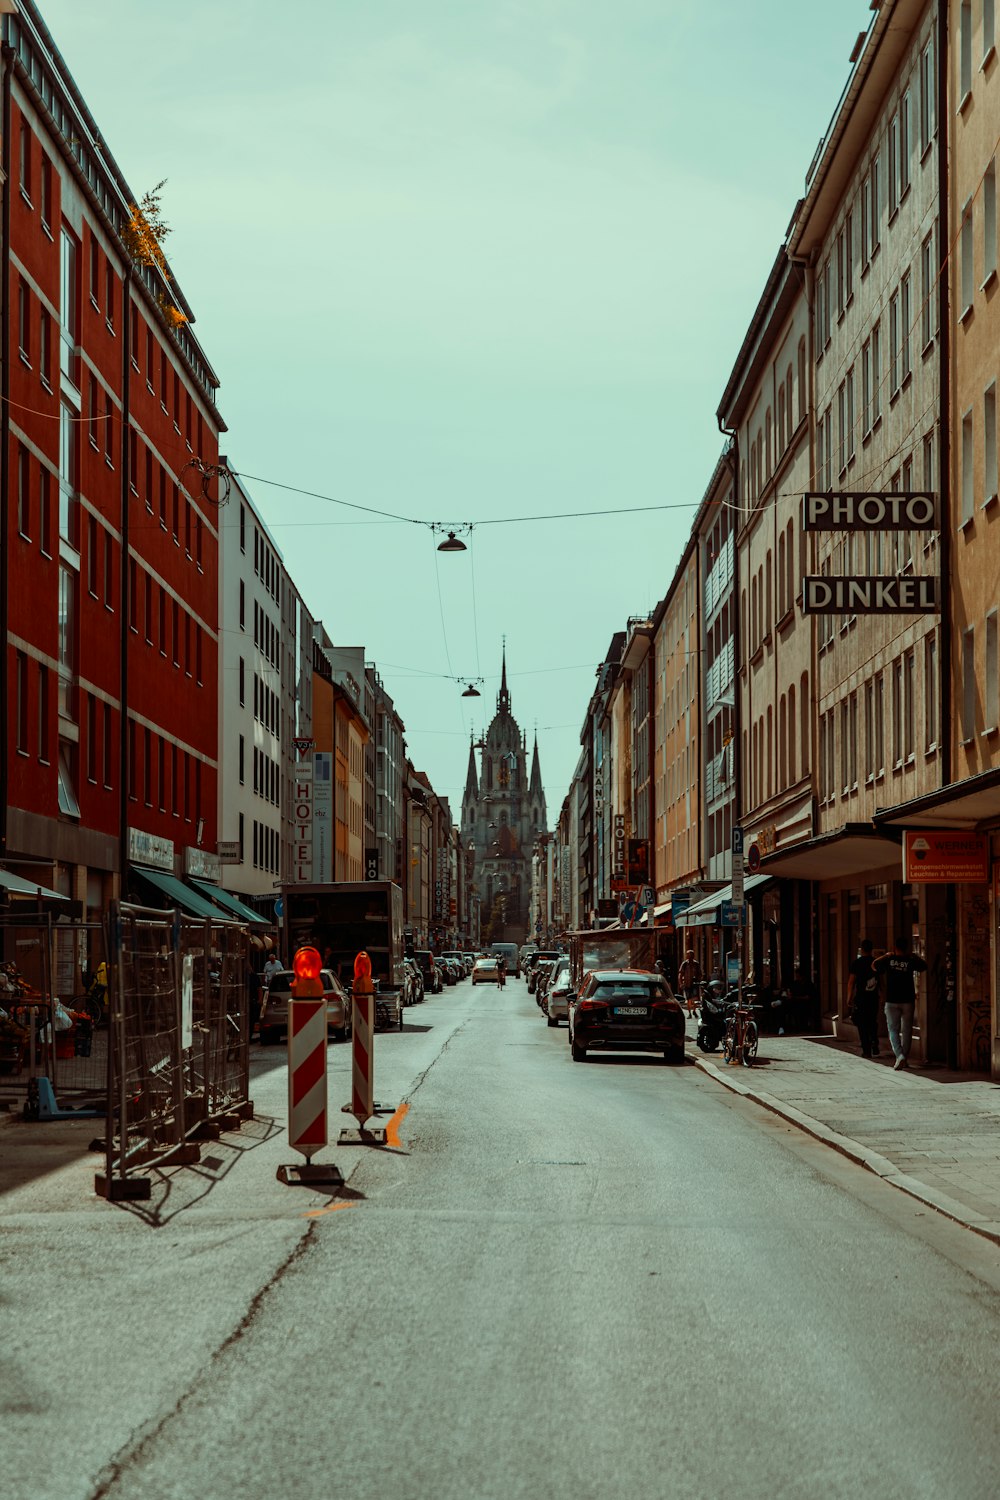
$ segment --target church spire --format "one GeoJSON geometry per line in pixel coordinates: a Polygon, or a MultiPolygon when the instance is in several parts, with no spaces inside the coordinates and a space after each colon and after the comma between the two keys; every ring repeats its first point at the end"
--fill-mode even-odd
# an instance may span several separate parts
{"type": "Polygon", "coordinates": [[[507,686],[505,636],[503,642],[502,668],[501,685],[497,703],[498,711],[510,713],[510,694],[507,686]]]}
{"type": "Polygon", "coordinates": [[[529,798],[537,797],[540,803],[544,803],[544,795],[541,778],[537,736],[537,730],[534,739],[529,789],[529,798]]]}
{"type": "Polygon", "coordinates": [[[478,782],[475,758],[475,744],[470,734],[470,741],[469,760],[465,793],[465,800],[478,800],[478,782]]]}

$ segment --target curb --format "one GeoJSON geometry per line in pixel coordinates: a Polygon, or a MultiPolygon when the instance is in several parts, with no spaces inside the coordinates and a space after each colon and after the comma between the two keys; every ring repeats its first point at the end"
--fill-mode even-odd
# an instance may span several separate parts
{"type": "Polygon", "coordinates": [[[740,1095],[788,1122],[879,1177],[887,1183],[945,1217],[995,1243],[1000,1245],[1000,1223],[974,1213],[968,1208],[910,1175],[900,1172],[892,1161],[860,1143],[833,1130],[822,1122],[741,1081],[752,1074],[752,1070],[739,1069],[740,1077],[730,1076],[699,1052],[689,1049],[687,1054],[690,1061],[703,1072],[732,1092],[740,1095]]]}

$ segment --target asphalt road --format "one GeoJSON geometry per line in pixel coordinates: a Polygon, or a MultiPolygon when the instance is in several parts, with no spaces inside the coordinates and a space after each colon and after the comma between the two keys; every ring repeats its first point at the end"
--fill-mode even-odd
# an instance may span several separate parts
{"type": "MultiPolygon", "coordinates": [[[[10,1492],[36,1500],[108,1497],[349,1497],[353,1500],[606,1500],[675,1497],[992,1497],[997,1493],[1000,1318],[1000,1250],[919,1207],[874,1178],[731,1094],[694,1069],[621,1054],[572,1064],[564,1030],[550,1031],[519,981],[502,990],[463,984],[407,1013],[410,1031],[377,1040],[378,1097],[409,1098],[400,1152],[333,1148],[349,1184],[337,1200],[274,1184],[274,1162],[289,1159],[276,1132],[236,1162],[210,1200],[186,1203],[179,1173],[156,1226],[100,1205],[93,1240],[146,1258],[139,1331],[125,1324],[123,1363],[133,1391],[126,1437],[96,1400],[91,1428],[107,1449],[54,1482],[10,1492]],[[197,1278],[209,1251],[217,1306],[197,1278]],[[157,1357],[174,1344],[188,1352],[181,1366],[157,1357]],[[238,1290],[219,1282],[229,1264],[238,1290]]],[[[282,1054],[268,1048],[255,1059],[257,1111],[284,1115],[282,1054]]],[[[347,1048],[332,1048],[333,1102],[346,1095],[347,1048]]],[[[116,1336],[105,1323],[97,1344],[116,1336]]]]}

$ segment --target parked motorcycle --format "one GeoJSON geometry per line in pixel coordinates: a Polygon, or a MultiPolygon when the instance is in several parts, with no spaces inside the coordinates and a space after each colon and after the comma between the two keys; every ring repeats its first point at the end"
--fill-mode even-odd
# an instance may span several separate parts
{"type": "Polygon", "coordinates": [[[727,990],[720,980],[706,981],[702,986],[699,1025],[696,1037],[696,1044],[704,1052],[715,1052],[723,1042],[727,1019],[738,1000],[738,990],[727,990]]]}

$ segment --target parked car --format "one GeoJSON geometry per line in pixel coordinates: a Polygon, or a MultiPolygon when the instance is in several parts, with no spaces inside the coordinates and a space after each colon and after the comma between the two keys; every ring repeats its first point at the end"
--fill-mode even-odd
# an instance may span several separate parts
{"type": "Polygon", "coordinates": [[[430,950],[417,950],[411,955],[420,968],[424,981],[425,993],[437,994],[441,992],[443,981],[434,956],[430,950]]]}
{"type": "MultiPolygon", "coordinates": [[[[292,986],[294,970],[281,970],[274,974],[267,989],[264,993],[258,1031],[262,1046],[277,1041],[287,1032],[288,1020],[288,1004],[294,993],[292,986]]],[[[320,973],[327,1005],[328,1031],[344,1040],[350,1034],[352,1021],[351,1000],[331,970],[323,969],[320,973]]]]}
{"type": "Polygon", "coordinates": [[[442,958],[456,963],[459,970],[459,976],[464,978],[466,974],[465,957],[461,950],[448,950],[441,955],[442,958]]]}
{"type": "Polygon", "coordinates": [[[407,958],[404,961],[404,969],[407,977],[404,998],[407,1005],[419,1003],[424,999],[424,982],[422,973],[418,964],[413,959],[407,958]]]}
{"type": "Polygon", "coordinates": [[[473,986],[479,983],[488,983],[496,985],[498,981],[498,959],[494,957],[484,957],[476,960],[473,968],[472,977],[473,986]]]}
{"type": "Polygon", "coordinates": [[[437,958],[436,963],[441,973],[444,983],[449,985],[453,985],[457,983],[460,976],[455,961],[441,956],[437,958]]]}
{"type": "Polygon", "coordinates": [[[543,1001],[547,980],[555,963],[555,959],[545,959],[535,965],[532,971],[533,984],[529,979],[529,990],[535,994],[536,1002],[541,1006],[543,1001]]]}
{"type": "Polygon", "coordinates": [[[463,956],[465,961],[467,974],[471,975],[476,959],[476,953],[469,951],[464,951],[463,956]]]}
{"type": "Polygon", "coordinates": [[[567,955],[551,962],[546,973],[539,982],[537,995],[538,1005],[547,1016],[549,1012],[549,1003],[553,989],[569,971],[569,960],[567,955]]]}
{"type": "Polygon", "coordinates": [[[644,969],[594,970],[587,975],[582,988],[569,1010],[569,1038],[573,1061],[585,1061],[589,1051],[597,1048],[650,1051],[662,1051],[665,1062],[682,1063],[684,1058],[685,1012],[663,977],[644,969]]]}
{"type": "Polygon", "coordinates": [[[527,957],[524,971],[529,991],[534,993],[538,978],[537,969],[539,964],[553,960],[563,956],[558,949],[540,949],[536,948],[527,957]]]}
{"type": "Polygon", "coordinates": [[[547,995],[546,1006],[547,1023],[549,1027],[556,1027],[561,1019],[568,1022],[570,1002],[574,998],[568,963],[551,982],[547,995]]]}

